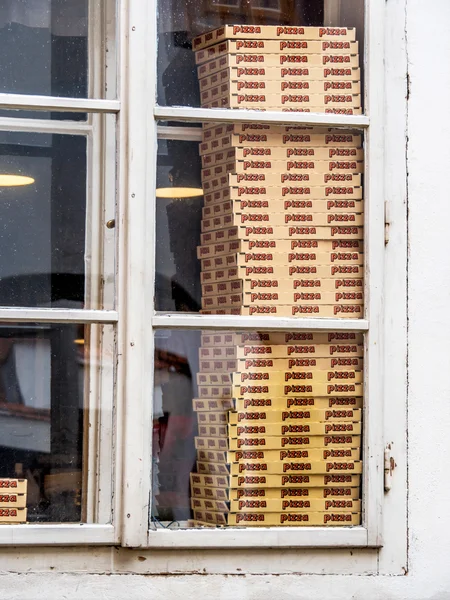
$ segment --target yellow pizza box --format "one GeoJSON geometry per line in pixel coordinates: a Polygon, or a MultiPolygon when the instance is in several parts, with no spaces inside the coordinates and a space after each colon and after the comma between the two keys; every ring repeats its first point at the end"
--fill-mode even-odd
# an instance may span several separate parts
{"type": "Polygon", "coordinates": [[[230,480],[228,476],[218,476],[206,474],[190,473],[190,480],[191,488],[194,486],[206,487],[215,488],[219,488],[229,490],[230,480]]]}
{"type": "Polygon", "coordinates": [[[267,79],[262,76],[258,78],[252,77],[230,79],[231,71],[226,69],[218,72],[210,76],[204,77],[199,80],[200,93],[202,93],[214,88],[225,89],[228,94],[251,93],[261,93],[276,94],[288,92],[297,92],[313,94],[338,93],[361,94],[361,85],[360,81],[353,81],[350,79],[343,79],[340,81],[331,81],[323,79],[301,78],[294,81],[286,79],[267,79]]]}
{"type": "MultiPolygon", "coordinates": [[[[338,147],[334,146],[320,147],[307,146],[303,147],[293,145],[289,146],[272,146],[242,145],[235,147],[231,147],[219,150],[210,154],[204,154],[201,159],[203,170],[213,166],[230,162],[234,160],[241,161],[249,159],[282,162],[290,160],[319,161],[323,162],[337,159],[359,161],[364,160],[364,149],[356,147],[338,147]]],[[[280,168],[281,164],[275,167],[280,168]]]]}
{"type": "Polygon", "coordinates": [[[302,369],[314,372],[328,369],[349,370],[361,371],[363,368],[363,357],[356,357],[336,356],[324,358],[309,357],[303,358],[296,357],[290,358],[253,358],[239,359],[238,364],[233,371],[243,373],[247,371],[251,371],[255,373],[269,373],[273,371],[287,371],[297,369],[302,369]]]}
{"type": "Polygon", "coordinates": [[[228,422],[233,425],[242,424],[252,424],[256,423],[260,424],[289,423],[329,422],[339,421],[360,422],[362,418],[362,411],[359,409],[329,409],[310,409],[293,410],[284,410],[234,411],[228,412],[228,422]]]}
{"type": "Polygon", "coordinates": [[[332,213],[321,213],[315,210],[311,210],[307,212],[263,212],[255,210],[254,212],[233,213],[201,220],[201,232],[207,232],[214,231],[236,226],[262,224],[265,226],[282,227],[289,225],[304,225],[321,227],[333,224],[349,224],[353,226],[364,226],[364,215],[352,212],[332,213]]]}
{"type": "Polygon", "coordinates": [[[193,398],[193,410],[197,412],[203,412],[207,411],[216,412],[228,410],[233,408],[233,403],[231,400],[222,398],[193,398]]]}
{"type": "Polygon", "coordinates": [[[257,398],[253,399],[249,398],[239,398],[234,400],[234,410],[239,411],[243,411],[255,409],[265,410],[269,409],[281,411],[294,408],[299,409],[318,409],[316,410],[331,408],[344,409],[348,408],[359,409],[363,406],[363,396],[335,397],[289,397],[261,398],[257,398]]]}
{"type": "MultiPolygon", "coordinates": [[[[314,358],[321,357],[339,356],[348,357],[362,357],[364,349],[362,342],[359,337],[355,339],[350,338],[348,339],[336,337],[332,342],[316,344],[309,342],[298,341],[294,339],[288,344],[259,344],[250,342],[244,345],[240,345],[233,348],[236,358],[257,358],[261,357],[278,358],[313,356],[314,358]]],[[[201,352],[209,352],[205,347],[201,352]]]]}
{"type": "Polygon", "coordinates": [[[0,508],[25,508],[27,501],[27,495],[23,493],[21,494],[13,493],[9,492],[1,493],[0,491],[0,508]]]}
{"type": "Polygon", "coordinates": [[[198,474],[203,474],[222,475],[227,476],[229,473],[228,465],[221,463],[213,463],[196,461],[196,466],[198,474]]]}
{"type": "Polygon", "coordinates": [[[278,474],[274,475],[266,474],[258,474],[248,475],[242,474],[242,475],[230,477],[229,482],[230,488],[238,490],[248,488],[299,488],[311,487],[328,488],[355,487],[359,490],[361,479],[361,475],[343,474],[328,474],[324,475],[304,474],[278,474]]]}
{"type": "Polygon", "coordinates": [[[198,432],[199,436],[207,438],[212,438],[217,437],[222,438],[226,438],[228,434],[227,431],[226,425],[219,425],[203,424],[198,426],[198,432]]]}
{"type": "Polygon", "coordinates": [[[228,83],[217,87],[206,90],[200,94],[202,107],[207,108],[213,107],[234,109],[239,108],[245,108],[283,111],[285,108],[303,111],[307,108],[309,112],[323,112],[329,109],[341,109],[355,114],[361,111],[361,94],[341,93],[326,93],[311,94],[299,89],[296,93],[283,92],[273,93],[265,93],[265,90],[247,90],[234,94],[228,91],[228,83]]]}
{"type": "MultiPolygon", "coordinates": [[[[312,134],[308,132],[271,133],[256,131],[258,132],[234,133],[230,133],[221,137],[216,138],[214,137],[207,141],[202,142],[199,147],[199,154],[202,155],[210,154],[230,148],[245,147],[267,147],[272,148],[277,147],[304,148],[308,149],[313,148],[325,148],[329,147],[338,148],[357,148],[361,147],[362,141],[362,135],[350,133],[331,133],[325,132],[312,134]]],[[[285,82],[276,82],[282,84],[285,82]]]]}
{"type": "Polygon", "coordinates": [[[209,373],[201,372],[197,374],[197,385],[230,385],[231,381],[231,377],[229,373],[217,372],[211,372],[209,373]]]}
{"type": "MultiPolygon", "coordinates": [[[[211,285],[216,283],[237,280],[252,281],[258,278],[258,281],[281,279],[287,279],[292,277],[309,279],[318,277],[321,282],[330,280],[341,281],[351,278],[357,278],[361,279],[364,275],[364,267],[358,264],[348,265],[332,265],[313,265],[309,266],[289,265],[284,265],[268,267],[231,267],[224,269],[220,269],[209,271],[205,271],[201,273],[201,281],[202,285],[211,285]]],[[[343,283],[341,287],[346,287],[343,283]]]]}
{"type": "MultiPolygon", "coordinates": [[[[202,385],[198,387],[198,394],[200,398],[233,398],[233,389],[232,385],[222,385],[208,386],[202,385]]],[[[232,351],[236,350],[233,348],[227,348],[227,350],[232,351]]],[[[200,350],[203,352],[203,349],[200,350]]]]}
{"type": "Polygon", "coordinates": [[[22,494],[27,494],[27,479],[4,478],[0,478],[0,492],[22,494]]]}
{"type": "Polygon", "coordinates": [[[202,462],[212,462],[225,463],[229,462],[227,452],[223,451],[205,450],[197,450],[197,459],[202,462]]]}
{"type": "Polygon", "coordinates": [[[363,305],[344,304],[338,305],[292,305],[280,306],[267,304],[263,305],[255,304],[247,307],[231,307],[208,309],[204,309],[200,310],[200,314],[229,315],[236,315],[249,316],[260,315],[281,317],[324,318],[333,318],[335,317],[353,319],[362,319],[364,314],[364,309],[363,305]]]}
{"type": "Polygon", "coordinates": [[[295,342],[306,342],[316,344],[323,344],[339,342],[350,342],[359,344],[363,344],[363,333],[351,331],[347,332],[342,331],[328,332],[290,331],[286,332],[274,331],[270,332],[262,331],[227,332],[219,331],[204,331],[201,335],[201,346],[204,347],[246,345],[247,343],[264,345],[269,344],[283,344],[295,342]]]}
{"type": "MultiPolygon", "coordinates": [[[[229,373],[235,371],[237,368],[237,361],[233,359],[229,360],[215,359],[213,360],[200,360],[199,366],[200,372],[208,372],[213,371],[218,372],[229,373]]],[[[209,402],[217,403],[216,399],[212,400],[209,402]]],[[[203,399],[199,401],[204,404],[205,401],[203,399]]],[[[207,410],[205,407],[200,410],[207,410]]]]}
{"type": "MultiPolygon", "coordinates": [[[[197,498],[207,498],[215,500],[220,500],[226,502],[230,500],[230,488],[221,488],[207,487],[196,485],[191,485],[191,496],[197,498]]],[[[346,488],[348,489],[357,491],[356,488],[346,488]]]]}
{"type": "MultiPolygon", "coordinates": [[[[326,223],[339,222],[336,213],[345,220],[345,214],[350,213],[362,215],[364,208],[363,200],[322,200],[314,199],[304,200],[276,198],[278,199],[240,200],[229,200],[215,204],[204,206],[202,210],[202,216],[203,222],[208,219],[224,218],[233,215],[235,220],[245,223],[251,219],[257,219],[256,215],[260,213],[269,215],[262,220],[272,222],[274,214],[278,220],[281,215],[292,215],[291,219],[286,222],[299,221],[317,223],[316,217],[310,218],[310,214],[321,214],[320,219],[326,223]]],[[[361,215],[359,219],[362,225],[364,220],[361,215]]]]}
{"type": "Polygon", "coordinates": [[[307,460],[315,462],[319,460],[341,459],[352,460],[360,460],[361,456],[361,448],[341,447],[343,448],[323,448],[284,450],[242,450],[225,453],[228,463],[253,462],[257,463],[262,462],[288,462],[294,460],[307,460]]]}
{"type": "MultiPolygon", "coordinates": [[[[352,160],[299,160],[295,159],[291,160],[267,160],[264,156],[261,160],[251,159],[239,161],[232,158],[227,162],[213,165],[209,167],[202,169],[201,174],[202,184],[209,181],[231,174],[267,175],[268,174],[294,174],[327,176],[335,174],[359,174],[364,172],[364,162],[352,160]]],[[[310,185],[315,185],[312,181],[310,185]]]]}
{"type": "MultiPolygon", "coordinates": [[[[273,253],[269,247],[269,251],[256,251],[237,253],[233,253],[222,256],[215,256],[201,259],[201,267],[202,271],[208,271],[233,268],[236,267],[255,268],[269,270],[267,269],[285,266],[330,266],[342,264],[346,266],[357,265],[364,266],[364,254],[360,252],[351,250],[345,251],[340,250],[329,252],[304,251],[304,252],[295,251],[284,253],[275,251],[273,253]]],[[[299,243],[303,240],[294,240],[299,243]]]]}
{"type": "MultiPolygon", "coordinates": [[[[343,53],[351,55],[359,55],[359,46],[357,41],[341,40],[326,41],[294,40],[255,40],[241,39],[239,40],[230,40],[219,42],[204,49],[196,50],[195,55],[196,65],[230,54],[237,54],[241,53],[252,54],[283,54],[288,53],[292,55],[304,55],[319,54],[331,52],[336,53],[343,53]]],[[[322,64],[319,60],[317,64],[322,64]]]]}
{"type": "Polygon", "coordinates": [[[213,437],[209,437],[195,436],[194,441],[195,449],[198,450],[204,449],[205,450],[214,450],[227,451],[229,448],[229,446],[227,438],[213,437]]]}
{"type": "Polygon", "coordinates": [[[228,440],[241,438],[246,439],[257,438],[255,439],[280,436],[281,440],[291,435],[300,436],[316,436],[320,437],[329,435],[331,437],[335,435],[343,434],[343,437],[350,436],[360,436],[362,431],[361,423],[351,422],[330,422],[326,423],[320,422],[312,422],[307,424],[275,423],[269,423],[264,425],[256,424],[246,425],[244,424],[228,426],[228,440]]]}
{"type": "Polygon", "coordinates": [[[0,524],[13,523],[25,523],[27,519],[27,508],[19,508],[13,507],[15,508],[0,508],[0,524]]]}
{"type": "Polygon", "coordinates": [[[208,498],[191,497],[191,509],[194,511],[198,510],[203,511],[212,511],[225,513],[229,513],[229,504],[221,500],[210,499],[208,498]]]}
{"type": "MultiPolygon", "coordinates": [[[[341,382],[327,382],[299,381],[286,384],[281,383],[275,384],[256,382],[256,386],[251,383],[234,385],[231,391],[232,397],[237,398],[265,397],[302,396],[309,396],[313,395],[320,396],[347,396],[362,395],[364,386],[360,383],[352,383],[347,381],[341,382]]],[[[228,392],[224,387],[224,398],[228,392]]],[[[199,388],[199,396],[201,394],[199,388]]]]}
{"type": "Polygon", "coordinates": [[[364,228],[360,226],[346,225],[315,226],[311,225],[289,225],[277,226],[249,224],[245,226],[234,226],[219,230],[200,234],[200,245],[212,244],[239,239],[246,239],[250,240],[261,239],[277,239],[281,240],[285,239],[290,240],[300,239],[304,240],[311,239],[322,240],[343,239],[360,240],[364,239],[364,228]]]}
{"type": "Polygon", "coordinates": [[[296,487],[292,488],[240,488],[230,490],[230,499],[234,501],[244,499],[278,500],[291,499],[351,499],[356,500],[360,499],[360,491],[358,487],[333,487],[323,488],[319,487],[315,488],[311,487],[300,488],[296,487]]]}
{"type": "Polygon", "coordinates": [[[228,516],[228,526],[242,526],[246,527],[253,526],[271,527],[282,526],[348,526],[355,526],[361,524],[361,513],[340,512],[335,511],[333,512],[324,512],[294,513],[290,512],[282,513],[239,513],[235,514],[231,513],[228,516]]]}
{"type": "MultiPolygon", "coordinates": [[[[280,255],[275,259],[280,266],[284,266],[288,265],[288,254],[295,250],[302,250],[307,252],[314,251],[321,253],[332,252],[336,250],[342,250],[360,253],[364,252],[364,244],[363,240],[354,239],[350,240],[342,239],[325,240],[317,239],[263,239],[239,239],[208,244],[197,247],[197,253],[200,260],[207,258],[214,258],[231,255],[238,253],[247,253],[259,251],[265,252],[269,252],[280,255]],[[286,253],[286,258],[280,263],[281,258],[280,253],[286,253]]],[[[330,255],[327,262],[333,262],[330,255]]]]}
{"type": "MultiPolygon", "coordinates": [[[[202,297],[227,295],[231,294],[240,293],[248,294],[252,292],[269,290],[282,291],[296,290],[303,291],[313,290],[319,292],[324,292],[329,293],[337,290],[352,291],[360,291],[364,289],[364,279],[324,279],[320,278],[314,279],[307,278],[301,279],[239,279],[228,281],[204,284],[202,286],[202,297]]],[[[217,379],[212,383],[218,383],[217,379]]]]}
{"type": "MultiPolygon", "coordinates": [[[[247,499],[231,500],[228,510],[221,512],[231,512],[235,513],[242,512],[280,512],[284,511],[291,512],[309,512],[313,511],[326,512],[332,512],[336,511],[347,512],[361,512],[361,501],[356,499],[328,499],[310,498],[306,499],[302,498],[284,499],[247,499]]],[[[206,508],[211,509],[210,506],[201,505],[194,508],[206,508]]],[[[220,503],[215,510],[220,511],[220,503]]]]}
{"type": "Polygon", "coordinates": [[[208,411],[203,412],[197,412],[197,419],[199,425],[215,425],[226,424],[228,420],[226,411],[216,412],[208,411]]]}
{"type": "Polygon", "coordinates": [[[354,41],[356,38],[355,28],[333,27],[290,27],[270,25],[225,25],[214,30],[201,34],[193,39],[192,48],[196,51],[214,44],[227,40],[237,40],[241,39],[248,40],[256,39],[271,40],[287,39],[292,40],[301,40],[354,41]]]}
{"type": "MultiPolygon", "coordinates": [[[[362,461],[340,460],[320,460],[315,462],[309,461],[261,462],[251,461],[230,464],[230,471],[232,477],[250,473],[265,473],[269,474],[300,473],[304,472],[314,474],[335,473],[339,473],[343,472],[353,474],[362,474],[362,461]]],[[[219,463],[202,463],[202,468],[216,466],[225,470],[220,474],[225,474],[226,466],[219,463]]],[[[214,473],[218,472],[213,470],[214,473]]]]}
{"type": "Polygon", "coordinates": [[[310,54],[300,53],[292,53],[287,51],[268,54],[262,52],[256,53],[225,53],[221,56],[206,56],[196,53],[196,63],[200,68],[204,63],[207,69],[198,69],[198,77],[200,78],[206,75],[210,75],[223,69],[235,67],[308,67],[349,68],[353,69],[359,67],[359,58],[358,54],[352,54],[348,52],[333,51],[325,53],[310,54]]]}

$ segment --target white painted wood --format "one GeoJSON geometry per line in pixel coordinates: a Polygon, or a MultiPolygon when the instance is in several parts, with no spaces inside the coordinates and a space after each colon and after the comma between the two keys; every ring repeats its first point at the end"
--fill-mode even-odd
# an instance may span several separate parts
{"type": "Polygon", "coordinates": [[[213,121],[222,122],[252,122],[278,124],[297,124],[354,128],[365,128],[369,126],[369,118],[364,115],[341,115],[314,113],[297,113],[269,111],[262,111],[239,109],[213,109],[178,107],[163,107],[157,106],[154,110],[155,119],[166,121],[193,122],[209,122],[213,121]]]}
{"type": "Polygon", "coordinates": [[[52,323],[63,323],[67,322],[78,323],[116,323],[118,319],[118,313],[115,311],[74,309],[58,309],[36,308],[0,308],[0,322],[29,322],[52,323]]]}
{"type": "Polygon", "coordinates": [[[275,528],[259,528],[235,529],[231,528],[201,529],[195,530],[191,529],[179,530],[161,529],[149,531],[148,542],[148,547],[185,549],[194,548],[234,548],[265,548],[278,547],[282,548],[311,547],[366,547],[368,542],[367,531],[364,527],[342,528],[321,528],[317,527],[275,528]]]}
{"type": "Polygon", "coordinates": [[[35,110],[63,112],[66,111],[72,112],[101,113],[117,113],[120,109],[120,100],[87,99],[51,97],[47,96],[30,95],[10,94],[0,93],[0,107],[3,109],[12,109],[35,110]]]}
{"type": "Polygon", "coordinates": [[[164,329],[177,328],[190,329],[257,330],[310,330],[318,330],[332,331],[336,330],[355,331],[367,331],[369,327],[368,321],[363,319],[314,319],[267,317],[248,317],[237,315],[203,315],[192,313],[156,313],[152,320],[154,328],[164,329]]]}
{"type": "Polygon", "coordinates": [[[121,167],[120,176],[125,178],[121,190],[120,247],[123,253],[120,264],[120,291],[118,307],[121,317],[119,329],[119,353],[123,356],[119,385],[122,389],[118,404],[124,405],[118,422],[122,438],[122,485],[121,532],[123,545],[138,547],[146,544],[147,538],[151,467],[153,348],[150,318],[154,293],[153,257],[154,233],[154,208],[156,180],[156,124],[151,113],[156,94],[156,1],[136,0],[126,4],[129,11],[127,21],[122,23],[122,44],[128,39],[128,59],[131,70],[124,61],[121,74],[121,94],[124,112],[121,118],[121,127],[127,125],[127,136],[121,139],[121,167]]]}
{"type": "Polygon", "coordinates": [[[384,320],[384,268],[384,91],[383,79],[384,61],[384,0],[372,0],[366,3],[366,48],[365,57],[366,109],[370,116],[371,125],[366,133],[365,198],[365,301],[366,317],[369,321],[369,329],[365,337],[365,378],[363,434],[363,454],[364,466],[363,483],[364,523],[368,529],[368,543],[375,546],[381,545],[381,527],[384,469],[383,416],[384,320]]]}
{"type": "Polygon", "coordinates": [[[85,135],[91,133],[92,129],[92,125],[88,122],[76,121],[63,121],[20,118],[21,117],[14,118],[0,117],[0,131],[11,131],[28,132],[64,134],[73,135],[85,135]]]}
{"type": "Polygon", "coordinates": [[[70,545],[93,545],[100,544],[102,545],[114,543],[114,529],[112,525],[63,524],[30,524],[8,525],[0,527],[0,545],[29,545],[38,546],[57,545],[61,546],[70,545]]]}

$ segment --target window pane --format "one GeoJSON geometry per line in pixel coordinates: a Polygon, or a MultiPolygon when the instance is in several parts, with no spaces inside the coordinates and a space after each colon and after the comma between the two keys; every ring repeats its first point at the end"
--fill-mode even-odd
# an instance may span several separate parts
{"type": "Polygon", "coordinates": [[[316,2],[284,0],[259,0],[249,3],[242,0],[159,0],[158,102],[162,105],[175,105],[311,112],[329,112],[343,114],[361,114],[363,97],[362,92],[362,79],[364,36],[364,0],[320,0],[316,2]]]}
{"type": "MultiPolygon", "coordinates": [[[[95,216],[102,209],[101,197],[94,197],[95,205],[91,207],[87,197],[87,142],[85,136],[56,135],[10,132],[0,132],[0,306],[20,306],[86,308],[103,308],[101,273],[93,255],[94,245],[100,245],[101,236],[99,231],[92,233],[85,225],[99,223],[95,216]]],[[[111,308],[110,298],[105,306],[111,308]]]]}
{"type": "MultiPolygon", "coordinates": [[[[88,0],[41,0],[37,2],[33,0],[5,0],[0,9],[0,92],[11,93],[86,98],[88,94],[88,36],[89,4],[88,0]]],[[[99,1],[95,0],[92,4],[99,6],[99,1]]]]}
{"type": "Polygon", "coordinates": [[[361,505],[363,378],[363,334],[350,332],[311,333],[303,332],[247,332],[175,331],[156,331],[155,382],[154,407],[152,526],[173,528],[191,526],[265,526],[358,525],[361,521],[361,505]]]}
{"type": "MultiPolygon", "coordinates": [[[[91,446],[91,440],[95,438],[96,422],[95,411],[100,409],[97,400],[90,390],[96,389],[95,380],[100,377],[104,383],[113,376],[113,326],[94,326],[47,324],[2,324],[0,326],[0,479],[2,493],[0,507],[0,522],[75,522],[86,521],[89,495],[95,496],[95,490],[86,488],[86,481],[94,481],[87,473],[89,453],[99,450],[91,446]]],[[[112,420],[104,402],[101,412],[101,419],[112,420]]]]}
{"type": "MultiPolygon", "coordinates": [[[[363,255],[363,135],[359,132],[321,128],[243,124],[204,124],[201,134],[191,127],[187,136],[203,142],[160,139],[158,148],[157,201],[156,310],[225,314],[362,318],[364,300],[363,255]]],[[[183,130],[178,128],[173,130],[179,138],[183,130]]]]}

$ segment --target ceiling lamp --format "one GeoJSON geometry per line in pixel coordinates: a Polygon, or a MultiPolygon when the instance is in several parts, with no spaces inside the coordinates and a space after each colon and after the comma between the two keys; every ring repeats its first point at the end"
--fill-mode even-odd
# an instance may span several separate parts
{"type": "Polygon", "coordinates": [[[0,174],[0,187],[9,187],[24,186],[32,184],[35,182],[35,178],[20,175],[6,174],[0,174]]]}
{"type": "Polygon", "coordinates": [[[156,188],[156,198],[187,198],[198,197],[203,195],[203,189],[198,187],[165,187],[161,188],[156,188]]]}

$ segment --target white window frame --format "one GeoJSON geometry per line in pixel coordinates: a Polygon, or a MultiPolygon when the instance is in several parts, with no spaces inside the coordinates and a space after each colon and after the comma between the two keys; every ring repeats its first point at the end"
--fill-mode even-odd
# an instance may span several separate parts
{"type": "MultiPolygon", "coordinates": [[[[90,3],[88,48],[89,66],[89,99],[84,99],[0,93],[0,109],[72,112],[84,112],[88,114],[87,121],[58,121],[38,118],[0,117],[0,131],[85,136],[87,145],[87,215],[86,248],[90,253],[89,260],[92,273],[113,274],[116,251],[113,231],[105,231],[106,218],[117,220],[115,172],[116,154],[116,120],[119,126],[121,102],[116,98],[117,62],[115,11],[115,0],[105,0],[103,4],[96,2],[90,3]],[[109,90],[103,100],[103,89],[109,90]]],[[[30,545],[113,544],[118,542],[119,534],[113,518],[117,511],[119,490],[115,489],[113,474],[115,459],[113,455],[114,423],[114,372],[110,369],[106,376],[94,367],[90,372],[87,384],[90,429],[87,433],[88,461],[85,476],[86,488],[86,523],[60,523],[14,524],[0,527],[0,545],[30,545]]],[[[105,302],[115,306],[114,310],[34,308],[0,308],[0,321],[4,323],[41,323],[111,325],[117,328],[119,313],[119,300],[112,274],[103,283],[101,293],[105,302]]],[[[99,304],[100,292],[97,276],[94,286],[87,281],[87,298],[92,305],[99,304]]],[[[91,344],[95,344],[96,352],[104,346],[100,344],[97,327],[93,327],[91,344]]],[[[104,328],[102,338],[110,345],[115,345],[115,333],[110,336],[104,328]]],[[[123,31],[126,21],[119,21],[118,27],[123,31]]],[[[118,370],[113,361],[111,367],[118,370]]]]}
{"type": "MultiPolygon", "coordinates": [[[[384,181],[384,0],[366,0],[365,25],[365,115],[357,116],[240,111],[178,107],[161,107],[156,104],[156,72],[157,32],[156,28],[157,0],[151,0],[143,6],[142,2],[131,3],[129,61],[135,67],[130,76],[128,91],[131,145],[140,148],[147,137],[147,156],[133,154],[129,175],[140,191],[140,198],[133,197],[133,207],[129,206],[128,259],[127,268],[137,274],[144,287],[128,285],[128,306],[134,309],[127,312],[129,351],[126,358],[129,367],[125,398],[126,408],[122,545],[159,549],[285,547],[379,548],[383,545],[382,524],[384,453],[383,416],[384,372],[384,240],[385,218],[384,181]],[[192,122],[247,122],[316,125],[363,129],[366,133],[365,160],[366,302],[364,319],[353,320],[285,318],[248,318],[240,316],[227,316],[153,313],[149,320],[152,329],[277,330],[354,330],[366,333],[363,496],[365,509],[362,526],[348,528],[291,528],[150,530],[148,510],[151,487],[151,451],[153,372],[153,343],[148,328],[142,329],[141,311],[150,314],[154,287],[155,191],[158,121],[192,122]],[[141,70],[142,56],[152,57],[141,70]],[[142,132],[141,123],[147,122],[147,132],[142,132]],[[139,381],[139,390],[131,380],[139,381]]],[[[172,139],[187,139],[180,130],[173,129],[172,139]]],[[[171,132],[165,126],[159,130],[161,138],[171,137],[171,132]]]]}

